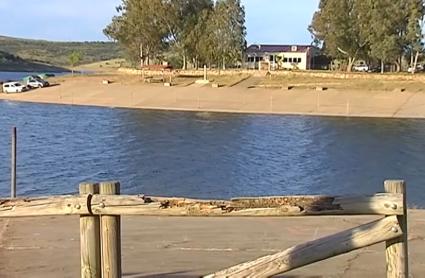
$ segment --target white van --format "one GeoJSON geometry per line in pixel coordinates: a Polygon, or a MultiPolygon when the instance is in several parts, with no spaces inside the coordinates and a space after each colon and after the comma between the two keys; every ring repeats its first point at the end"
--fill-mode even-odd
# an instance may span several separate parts
{"type": "Polygon", "coordinates": [[[23,85],[18,82],[9,82],[3,84],[3,92],[6,93],[19,93],[24,92],[28,90],[26,85],[23,85]]]}

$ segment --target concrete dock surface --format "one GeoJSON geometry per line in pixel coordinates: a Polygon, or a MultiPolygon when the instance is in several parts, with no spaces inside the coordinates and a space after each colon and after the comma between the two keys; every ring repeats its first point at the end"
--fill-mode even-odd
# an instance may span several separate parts
{"type": "MultiPolygon", "coordinates": [[[[312,240],[369,222],[379,218],[374,216],[325,216],[321,217],[273,218],[193,218],[171,217],[122,217],[122,253],[123,277],[131,278],[154,277],[197,277],[220,270],[239,263],[255,259],[261,256],[278,252],[297,244],[312,240]]],[[[79,240],[79,217],[63,217],[0,219],[0,277],[41,277],[45,278],[70,277],[80,277],[79,240]]],[[[286,273],[278,277],[386,277],[385,255],[385,245],[381,243],[286,273]]],[[[409,257],[411,277],[425,277],[425,210],[409,210],[409,257]]]]}

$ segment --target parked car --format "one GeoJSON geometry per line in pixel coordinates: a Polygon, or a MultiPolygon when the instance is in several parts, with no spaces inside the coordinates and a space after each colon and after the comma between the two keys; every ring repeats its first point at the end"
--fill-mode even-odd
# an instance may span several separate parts
{"type": "Polygon", "coordinates": [[[365,64],[361,64],[353,66],[353,70],[359,72],[368,72],[369,70],[369,66],[365,64]]]}
{"type": "Polygon", "coordinates": [[[32,88],[39,88],[46,87],[50,85],[47,81],[39,77],[40,76],[29,76],[26,80],[27,87],[28,86],[32,88]]]}
{"type": "Polygon", "coordinates": [[[22,83],[16,82],[7,82],[9,83],[4,83],[2,87],[4,93],[19,93],[24,92],[28,90],[28,87],[25,85],[20,84],[22,83]]]}
{"type": "Polygon", "coordinates": [[[381,66],[370,66],[368,72],[371,73],[377,73],[381,72],[381,66]]]}
{"type": "Polygon", "coordinates": [[[37,76],[44,80],[51,77],[55,77],[55,74],[51,73],[45,73],[41,74],[38,74],[37,76]]]}
{"type": "MultiPolygon", "coordinates": [[[[417,66],[416,64],[416,68],[415,72],[421,72],[425,70],[424,65],[418,64],[417,66]]],[[[413,71],[413,67],[409,67],[408,70],[409,73],[412,73],[413,71]]]]}

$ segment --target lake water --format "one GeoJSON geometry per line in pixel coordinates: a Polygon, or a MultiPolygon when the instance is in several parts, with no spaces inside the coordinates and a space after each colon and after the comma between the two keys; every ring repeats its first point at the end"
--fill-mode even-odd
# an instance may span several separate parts
{"type": "MultiPolygon", "coordinates": [[[[37,75],[45,72],[8,72],[0,71],[0,81],[5,81],[10,80],[17,81],[21,80],[25,77],[31,75],[37,75]]],[[[59,76],[61,75],[68,74],[70,73],[66,73],[54,72],[55,76],[59,76]]]]}
{"type": "Polygon", "coordinates": [[[242,196],[300,194],[368,194],[382,191],[384,179],[404,178],[408,184],[408,198],[410,205],[425,207],[425,120],[340,118],[321,117],[245,115],[212,113],[166,112],[19,103],[0,101],[0,196],[9,195],[10,173],[10,134],[12,126],[18,126],[18,195],[38,195],[72,193],[77,191],[78,182],[86,181],[120,180],[123,193],[206,198],[226,198],[242,196]]]}

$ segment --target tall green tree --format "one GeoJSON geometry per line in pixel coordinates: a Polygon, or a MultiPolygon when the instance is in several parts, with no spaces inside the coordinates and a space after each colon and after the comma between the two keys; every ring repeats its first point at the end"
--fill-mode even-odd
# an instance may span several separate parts
{"type": "Polygon", "coordinates": [[[210,64],[213,60],[210,54],[212,52],[211,48],[215,42],[210,42],[210,37],[208,33],[209,28],[208,24],[209,24],[210,17],[214,9],[207,9],[202,12],[197,21],[188,31],[189,32],[185,38],[185,46],[188,53],[190,59],[192,59],[194,65],[197,69],[201,65],[206,64],[210,64]]]}
{"type": "Polygon", "coordinates": [[[315,42],[323,45],[325,50],[329,55],[339,59],[348,58],[348,65],[347,70],[351,70],[351,66],[357,58],[380,61],[382,71],[385,63],[394,63],[399,71],[404,57],[409,56],[412,64],[416,61],[419,55],[423,50],[423,38],[422,34],[424,10],[424,0],[321,0],[318,11],[314,14],[311,26],[309,28],[315,42]]]}
{"type": "Polygon", "coordinates": [[[155,15],[159,23],[164,27],[167,32],[166,38],[164,38],[171,48],[182,57],[182,64],[183,69],[186,69],[187,65],[188,48],[192,45],[190,45],[191,40],[187,37],[191,35],[190,29],[197,24],[197,22],[203,11],[212,8],[213,4],[212,0],[162,0],[156,1],[155,10],[155,15]]]}
{"type": "Polygon", "coordinates": [[[341,59],[347,59],[347,71],[351,71],[353,64],[359,57],[363,57],[367,51],[367,35],[361,25],[363,19],[367,17],[367,13],[362,1],[350,0],[321,0],[319,4],[319,10],[313,15],[313,19],[309,29],[315,40],[326,45],[326,50],[327,54],[333,57],[341,59]]]}
{"type": "Polygon", "coordinates": [[[135,64],[139,63],[141,59],[144,63],[148,63],[150,58],[154,58],[157,53],[164,47],[163,43],[163,39],[166,34],[165,28],[157,19],[154,10],[160,4],[161,0],[122,0],[122,4],[116,8],[119,15],[113,17],[112,22],[104,29],[104,33],[110,38],[120,43],[126,51],[130,60],[135,64]]]}
{"type": "Polygon", "coordinates": [[[413,69],[412,73],[415,73],[415,71],[419,55],[423,50],[423,36],[422,32],[424,20],[425,9],[423,0],[408,0],[407,8],[408,14],[407,22],[406,27],[406,45],[408,55],[410,55],[410,65],[413,69]]]}
{"type": "Polygon", "coordinates": [[[224,70],[227,64],[233,64],[238,61],[243,61],[243,53],[246,47],[246,42],[245,11],[240,0],[218,0],[215,5],[214,11],[209,19],[207,31],[209,38],[205,39],[213,46],[210,49],[210,56],[216,60],[217,65],[221,65],[224,70]]]}
{"type": "Polygon", "coordinates": [[[127,51],[132,60],[136,62],[141,52],[143,58],[154,58],[158,53],[181,57],[183,69],[186,69],[188,58],[197,66],[200,62],[219,63],[224,66],[242,60],[242,54],[246,46],[245,12],[240,0],[181,0],[122,0],[122,4],[117,9],[118,15],[113,18],[111,23],[105,28],[104,33],[110,38],[119,42],[127,51]]]}
{"type": "Polygon", "coordinates": [[[82,53],[78,51],[74,51],[70,53],[68,57],[70,68],[71,66],[72,75],[74,75],[74,70],[76,65],[79,64],[82,58],[82,53]]]}
{"type": "Polygon", "coordinates": [[[401,25],[398,21],[397,13],[400,13],[399,6],[400,2],[391,0],[375,0],[370,2],[369,12],[370,10],[369,38],[368,38],[371,56],[377,59],[381,62],[381,72],[383,73],[385,68],[384,65],[388,62],[396,61],[400,51],[400,46],[398,42],[401,34],[398,29],[401,25]]]}

